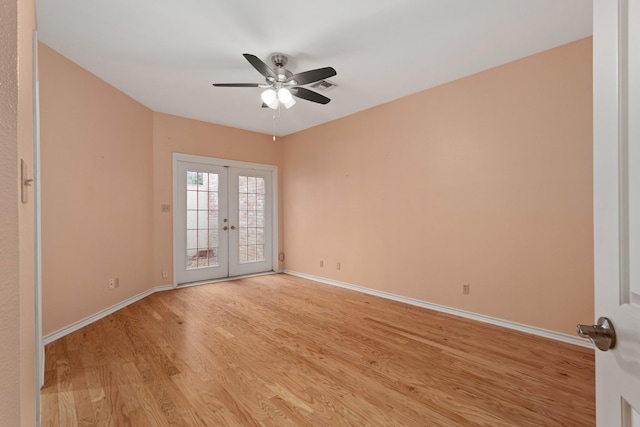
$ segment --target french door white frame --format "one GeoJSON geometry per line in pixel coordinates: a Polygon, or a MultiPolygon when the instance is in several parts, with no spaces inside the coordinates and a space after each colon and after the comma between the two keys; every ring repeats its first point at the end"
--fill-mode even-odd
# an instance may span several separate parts
{"type": "MultiPolygon", "coordinates": [[[[175,264],[179,267],[173,272],[176,285],[181,285],[229,277],[229,247],[228,192],[228,168],[220,165],[198,162],[188,162],[178,161],[173,173],[179,177],[173,190],[178,197],[173,210],[178,225],[173,243],[175,264]],[[215,228],[217,232],[215,256],[217,262],[213,265],[207,262],[207,267],[186,268],[187,259],[188,237],[189,232],[185,228],[188,223],[187,201],[189,192],[186,178],[189,171],[207,175],[211,180],[211,175],[217,176],[217,185],[215,196],[218,213],[215,228]]],[[[201,244],[201,236],[197,235],[194,243],[200,242],[199,249],[196,253],[196,259],[200,260],[200,251],[204,249],[201,244]]],[[[197,226],[200,230],[204,224],[201,225],[202,215],[197,214],[197,226]]],[[[200,196],[194,200],[198,209],[202,209],[200,196]]],[[[207,208],[211,209],[211,196],[207,195],[207,208]]],[[[210,242],[208,246],[207,257],[211,254],[210,242]]],[[[206,217],[206,223],[210,220],[208,211],[206,217]]],[[[202,181],[207,183],[204,187],[209,187],[208,181],[202,181]]],[[[209,223],[207,234],[211,232],[209,223]]]]}
{"type": "Polygon", "coordinates": [[[181,227],[185,226],[180,221],[177,208],[180,204],[178,198],[178,187],[183,184],[181,175],[177,173],[178,169],[178,162],[183,162],[198,163],[217,166],[229,167],[266,172],[271,175],[270,184],[270,188],[272,199],[270,214],[271,221],[270,225],[272,235],[270,252],[271,256],[272,272],[279,272],[279,254],[278,249],[279,245],[278,236],[278,171],[277,166],[246,162],[222,159],[179,153],[173,153],[173,163],[172,167],[173,181],[173,282],[174,287],[178,287],[178,282],[176,279],[176,273],[178,269],[183,267],[179,261],[184,254],[178,252],[178,245],[175,244],[181,237],[181,227]]]}
{"type": "MultiPolygon", "coordinates": [[[[234,209],[240,207],[240,196],[239,189],[234,188],[239,182],[240,176],[257,177],[264,179],[266,189],[270,193],[272,174],[270,171],[233,167],[229,167],[227,177],[229,185],[228,203],[229,207],[228,216],[232,231],[233,225],[240,226],[241,222],[239,218],[240,209],[234,209]]],[[[235,277],[253,274],[254,272],[267,271],[270,265],[273,271],[273,246],[270,244],[273,237],[272,229],[263,236],[266,244],[264,250],[264,261],[240,262],[240,252],[235,250],[229,250],[229,276],[235,277]]],[[[229,233],[229,247],[235,249],[240,247],[240,237],[238,231],[229,233]]],[[[265,213],[265,224],[269,225],[273,222],[272,213],[268,208],[268,202],[273,204],[273,200],[267,197],[267,209],[265,213]]]]}

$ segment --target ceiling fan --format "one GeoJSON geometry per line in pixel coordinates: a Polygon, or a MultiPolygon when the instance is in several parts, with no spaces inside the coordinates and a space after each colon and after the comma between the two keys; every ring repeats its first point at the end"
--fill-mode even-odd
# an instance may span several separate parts
{"type": "Polygon", "coordinates": [[[282,103],[287,109],[295,104],[294,97],[321,104],[329,103],[330,99],[303,86],[335,76],[337,73],[333,67],[324,67],[294,74],[285,68],[288,58],[282,54],[276,54],[271,57],[274,67],[270,67],[255,55],[245,53],[243,55],[247,60],[265,79],[266,83],[212,83],[216,87],[258,87],[267,89],[260,94],[263,102],[262,106],[277,109],[282,103]]]}

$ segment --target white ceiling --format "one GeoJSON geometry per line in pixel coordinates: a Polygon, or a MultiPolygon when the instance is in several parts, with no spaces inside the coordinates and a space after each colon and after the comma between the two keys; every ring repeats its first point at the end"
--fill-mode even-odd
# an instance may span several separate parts
{"type": "Polygon", "coordinates": [[[538,52],[592,35],[592,0],[326,0],[322,1],[196,0],[37,0],[38,36],[41,41],[151,109],[156,111],[268,134],[273,133],[273,110],[261,107],[260,88],[215,88],[210,83],[235,82],[264,83],[264,78],[243,58],[242,53],[253,53],[271,66],[270,56],[278,51],[289,56],[288,69],[294,73],[332,65],[338,74],[329,80],[339,86],[323,93],[333,100],[325,106],[300,99],[292,109],[281,111],[276,121],[276,135],[285,135],[323,123],[538,52]]]}

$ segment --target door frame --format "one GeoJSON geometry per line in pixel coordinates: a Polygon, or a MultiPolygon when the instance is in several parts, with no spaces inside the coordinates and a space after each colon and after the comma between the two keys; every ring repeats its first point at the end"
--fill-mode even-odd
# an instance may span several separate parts
{"type": "MultiPolygon", "coordinates": [[[[178,162],[202,163],[203,164],[257,170],[271,173],[271,194],[272,198],[271,217],[271,231],[272,235],[271,254],[272,272],[280,272],[279,263],[279,227],[278,206],[279,202],[278,187],[278,166],[217,158],[174,152],[172,155],[172,170],[173,216],[173,229],[172,233],[173,239],[172,247],[173,265],[173,275],[172,279],[174,288],[178,286],[175,272],[180,268],[179,264],[180,254],[177,253],[177,247],[176,243],[181,225],[175,207],[179,206],[177,189],[180,184],[177,172],[177,166],[178,162]]],[[[215,281],[226,280],[226,278],[193,283],[195,284],[215,281]]]]}
{"type": "MultiPolygon", "coordinates": [[[[175,266],[179,269],[173,271],[175,284],[181,286],[191,283],[198,283],[203,281],[216,280],[229,277],[229,231],[223,231],[222,227],[229,223],[215,223],[218,230],[218,239],[217,246],[223,250],[218,252],[218,265],[202,268],[184,269],[187,261],[186,252],[189,246],[187,243],[189,231],[185,230],[185,226],[188,222],[187,202],[188,188],[185,181],[186,173],[190,171],[218,175],[218,193],[217,191],[219,221],[228,220],[228,195],[228,183],[227,179],[228,169],[224,166],[200,162],[186,162],[178,161],[174,173],[177,177],[174,190],[177,196],[173,211],[176,220],[175,237],[173,241],[175,266]]],[[[198,209],[200,200],[196,200],[198,209]]],[[[198,241],[199,235],[195,239],[198,241]]]]}
{"type": "MultiPolygon", "coordinates": [[[[236,246],[239,250],[239,232],[241,228],[239,218],[239,189],[238,180],[241,175],[261,177],[265,180],[265,189],[270,190],[272,185],[271,180],[273,175],[270,171],[262,170],[233,167],[227,169],[227,179],[229,187],[229,201],[228,199],[229,211],[228,216],[232,231],[234,225],[238,227],[238,231],[233,231],[229,234],[229,247],[234,249],[234,251],[229,251],[229,277],[247,276],[253,274],[261,274],[270,262],[273,271],[273,247],[272,243],[273,235],[273,230],[268,230],[264,234],[264,260],[244,263],[239,262],[239,252],[235,252],[236,246]]],[[[269,198],[265,201],[267,204],[265,211],[265,226],[273,222],[271,209],[269,209],[268,203],[274,204],[273,198],[269,198]]]]}
{"type": "Polygon", "coordinates": [[[38,34],[36,29],[32,31],[32,55],[33,73],[32,77],[33,91],[33,151],[34,227],[34,276],[35,348],[36,352],[35,356],[36,368],[35,376],[36,382],[36,425],[40,426],[41,418],[40,404],[41,400],[40,392],[44,385],[45,365],[45,349],[42,334],[42,249],[41,204],[41,158],[40,123],[38,57],[38,34]]]}

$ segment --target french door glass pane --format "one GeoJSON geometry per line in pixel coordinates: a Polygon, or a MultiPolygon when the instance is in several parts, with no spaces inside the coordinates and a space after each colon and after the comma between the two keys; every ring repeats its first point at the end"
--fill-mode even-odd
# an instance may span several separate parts
{"type": "Polygon", "coordinates": [[[238,231],[239,235],[239,263],[243,264],[264,261],[264,233],[265,199],[266,194],[265,187],[265,179],[261,177],[247,176],[240,175],[238,183],[239,201],[239,227],[238,231]]]}
{"type": "Polygon", "coordinates": [[[186,224],[187,230],[186,235],[187,243],[186,247],[187,265],[187,270],[208,267],[219,267],[219,237],[218,233],[219,225],[219,174],[187,171],[186,175],[187,195],[187,219],[186,224]]]}

